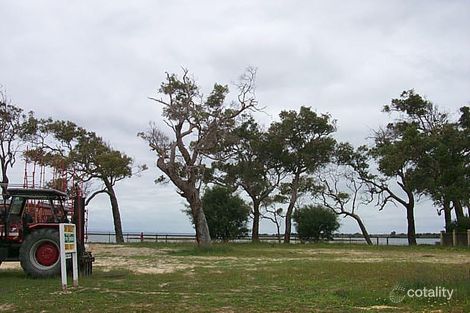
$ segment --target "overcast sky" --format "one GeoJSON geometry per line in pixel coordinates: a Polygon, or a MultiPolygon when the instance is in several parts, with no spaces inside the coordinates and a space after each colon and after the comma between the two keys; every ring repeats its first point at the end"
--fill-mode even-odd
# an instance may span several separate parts
{"type": "MultiPolygon", "coordinates": [[[[115,147],[133,157],[137,163],[150,165],[150,169],[141,176],[121,182],[117,189],[125,231],[170,232],[193,232],[188,219],[181,211],[185,204],[171,185],[157,186],[152,181],[160,174],[154,165],[155,157],[142,140],[136,137],[137,132],[145,130],[150,120],[161,122],[161,106],[149,100],[148,96],[154,96],[167,71],[181,73],[181,67],[189,68],[203,89],[207,92],[215,82],[229,84],[235,81],[248,65],[257,67],[257,99],[266,112],[257,117],[266,125],[275,120],[281,110],[310,106],[319,113],[330,113],[338,122],[337,138],[357,145],[366,143],[373,130],[386,123],[387,115],[381,112],[381,107],[404,90],[413,88],[447,112],[457,114],[458,108],[470,104],[470,1],[156,1],[0,1],[0,84],[14,103],[26,110],[33,110],[37,116],[71,120],[101,135],[115,147]]],[[[391,206],[379,213],[375,208],[363,208],[359,211],[371,233],[406,232],[405,209],[391,206]]],[[[104,195],[90,203],[90,230],[113,230],[110,204],[104,195]]],[[[422,202],[416,210],[416,227],[418,232],[436,232],[442,229],[443,221],[429,202],[422,202]]],[[[359,232],[352,221],[343,220],[341,232],[359,232]]],[[[20,161],[10,174],[21,183],[23,168],[20,161]]],[[[264,222],[261,232],[273,232],[275,227],[264,222]]]]}

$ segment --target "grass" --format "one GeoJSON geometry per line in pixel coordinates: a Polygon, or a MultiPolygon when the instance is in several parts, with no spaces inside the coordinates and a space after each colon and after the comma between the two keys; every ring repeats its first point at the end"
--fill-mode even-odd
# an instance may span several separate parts
{"type": "Polygon", "coordinates": [[[282,245],[260,244],[216,244],[208,249],[200,249],[188,244],[160,244],[145,243],[126,245],[123,251],[110,246],[96,247],[95,253],[97,260],[93,277],[80,277],[80,287],[65,293],[61,291],[59,278],[49,279],[29,279],[18,269],[5,270],[0,267],[0,312],[61,312],[65,310],[72,312],[437,312],[470,312],[470,250],[427,246],[411,247],[378,247],[339,245],[282,245]],[[439,298],[415,298],[405,297],[401,303],[395,303],[390,300],[390,293],[398,285],[406,289],[433,288],[437,286],[455,290],[451,299],[439,298]],[[139,265],[142,270],[163,268],[172,269],[165,272],[151,274],[134,271],[139,265]]]}

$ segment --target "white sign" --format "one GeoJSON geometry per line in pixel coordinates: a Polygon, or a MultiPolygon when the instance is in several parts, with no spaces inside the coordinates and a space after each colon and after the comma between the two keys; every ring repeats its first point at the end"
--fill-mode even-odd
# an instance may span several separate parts
{"type": "Polygon", "coordinates": [[[67,276],[66,259],[71,257],[68,255],[71,255],[72,259],[73,286],[74,287],[78,287],[78,270],[77,251],[76,232],[76,228],[74,224],[68,224],[62,223],[59,224],[60,246],[61,267],[62,287],[63,291],[67,289],[67,276]]]}

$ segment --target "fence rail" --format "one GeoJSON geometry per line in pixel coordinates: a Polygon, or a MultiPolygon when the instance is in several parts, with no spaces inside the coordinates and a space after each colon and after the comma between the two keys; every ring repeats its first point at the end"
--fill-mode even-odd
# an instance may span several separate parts
{"type": "MultiPolygon", "coordinates": [[[[169,243],[176,243],[181,242],[192,243],[196,242],[195,235],[193,234],[176,234],[131,232],[127,232],[123,234],[125,242],[129,243],[134,242],[146,242],[169,243]]],[[[374,245],[408,245],[407,237],[385,235],[372,235],[371,239],[374,245]]],[[[87,237],[87,242],[92,243],[115,243],[115,233],[111,232],[88,232],[87,237]]],[[[362,244],[366,244],[365,238],[354,235],[336,235],[330,243],[362,244]]],[[[418,237],[417,240],[418,244],[423,244],[434,245],[439,244],[440,238],[438,234],[434,236],[418,237]]],[[[282,242],[277,235],[260,235],[259,238],[260,242],[264,242],[275,243],[282,242]]],[[[252,241],[251,236],[244,236],[231,241],[229,242],[247,243],[252,241]]],[[[300,243],[300,241],[296,235],[291,235],[291,243],[300,243]]]]}

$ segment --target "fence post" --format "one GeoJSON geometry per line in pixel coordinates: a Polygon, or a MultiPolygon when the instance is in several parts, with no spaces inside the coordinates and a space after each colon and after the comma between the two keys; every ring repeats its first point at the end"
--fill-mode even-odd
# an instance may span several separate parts
{"type": "Polygon", "coordinates": [[[377,246],[379,246],[379,237],[377,236],[376,238],[377,246]]]}
{"type": "Polygon", "coordinates": [[[457,233],[456,229],[454,229],[452,234],[453,236],[453,246],[457,246],[458,242],[457,241],[457,233]]]}
{"type": "Polygon", "coordinates": [[[158,234],[155,235],[156,239],[155,237],[155,242],[158,243],[158,234]]]}
{"type": "Polygon", "coordinates": [[[468,229],[467,232],[467,244],[470,248],[470,229],[468,229]]]}
{"type": "Polygon", "coordinates": [[[441,246],[445,246],[445,234],[444,236],[445,232],[443,231],[441,231],[440,234],[440,242],[441,246]]]}
{"type": "Polygon", "coordinates": [[[168,235],[165,235],[165,243],[167,243],[168,237],[168,235]]]}
{"type": "Polygon", "coordinates": [[[388,247],[389,243],[389,238],[387,235],[386,240],[386,244],[388,247]]]}

